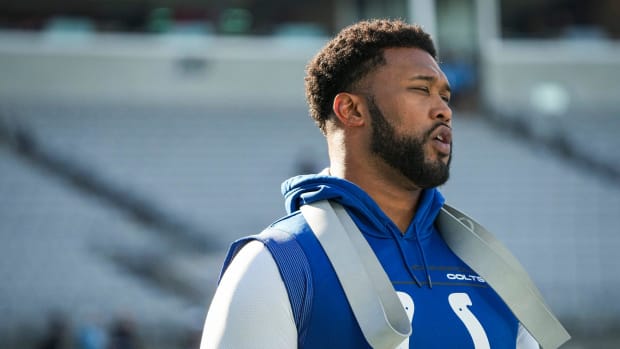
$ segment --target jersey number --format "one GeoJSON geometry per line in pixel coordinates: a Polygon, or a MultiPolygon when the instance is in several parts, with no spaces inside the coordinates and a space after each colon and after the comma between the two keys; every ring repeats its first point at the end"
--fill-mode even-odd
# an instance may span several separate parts
{"type": "MultiPolygon", "coordinates": [[[[468,331],[473,341],[475,349],[490,349],[488,338],[484,329],[474,314],[470,311],[469,307],[472,306],[472,302],[467,293],[453,293],[448,296],[448,301],[452,310],[456,314],[468,331]]],[[[401,292],[396,292],[405,309],[410,321],[413,319],[414,311],[414,305],[413,300],[407,293],[401,292]]],[[[407,339],[396,349],[409,349],[409,339],[407,339]]]]}

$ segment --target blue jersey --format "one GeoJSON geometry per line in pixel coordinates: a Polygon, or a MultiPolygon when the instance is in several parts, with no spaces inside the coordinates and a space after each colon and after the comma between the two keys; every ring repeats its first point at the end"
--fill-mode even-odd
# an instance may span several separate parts
{"type": "Polygon", "coordinates": [[[449,249],[437,231],[434,222],[444,202],[444,198],[437,189],[423,190],[416,214],[404,235],[366,193],[354,184],[339,178],[322,175],[293,177],[282,185],[288,216],[276,222],[261,236],[242,239],[232,247],[228,261],[246,241],[257,238],[265,242],[278,266],[289,295],[298,331],[299,348],[369,348],[366,342],[326,255],[299,211],[301,205],[327,199],[336,201],[345,207],[369,243],[389,277],[411,320],[413,331],[411,337],[400,348],[516,348],[518,321],[492,288],[449,249]],[[296,250],[286,247],[296,262],[281,256],[282,246],[295,246],[296,250]],[[272,232],[286,232],[289,238],[274,237],[272,232]]]}

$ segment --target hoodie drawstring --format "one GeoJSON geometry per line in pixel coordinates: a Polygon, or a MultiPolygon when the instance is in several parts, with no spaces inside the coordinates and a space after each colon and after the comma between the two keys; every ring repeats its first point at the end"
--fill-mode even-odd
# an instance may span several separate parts
{"type": "Polygon", "coordinates": [[[400,253],[402,259],[406,265],[405,266],[409,274],[415,282],[417,286],[421,288],[423,284],[419,281],[411,267],[406,254],[404,251],[403,247],[402,247],[400,239],[396,238],[395,240],[397,244],[399,253],[400,253]]]}
{"type": "Polygon", "coordinates": [[[423,265],[427,280],[430,288],[432,289],[432,282],[429,270],[428,271],[428,266],[424,250],[421,245],[419,240],[415,240],[422,258],[423,265]]]}
{"type": "MultiPolygon", "coordinates": [[[[414,281],[418,287],[422,287],[422,283],[416,276],[405,250],[402,245],[402,236],[394,237],[397,245],[400,256],[404,263],[408,273],[414,281]]],[[[429,285],[429,288],[432,288],[432,281],[428,267],[428,265],[424,251],[419,240],[417,238],[415,242],[416,243],[422,262],[427,281],[429,285]]],[[[397,235],[394,232],[393,235],[397,235]]]]}

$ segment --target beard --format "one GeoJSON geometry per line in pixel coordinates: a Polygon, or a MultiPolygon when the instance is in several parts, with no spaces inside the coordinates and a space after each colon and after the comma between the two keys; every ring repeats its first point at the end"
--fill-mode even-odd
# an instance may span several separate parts
{"type": "Polygon", "coordinates": [[[373,97],[368,98],[369,110],[372,122],[372,132],[371,149],[373,153],[379,156],[390,166],[398,171],[420,188],[430,188],[442,185],[448,180],[450,163],[452,158],[452,147],[450,147],[450,152],[447,164],[439,159],[432,161],[427,161],[425,156],[424,145],[432,140],[431,135],[435,129],[443,124],[439,123],[418,137],[397,134],[396,130],[387,120],[374,101],[373,97]]]}

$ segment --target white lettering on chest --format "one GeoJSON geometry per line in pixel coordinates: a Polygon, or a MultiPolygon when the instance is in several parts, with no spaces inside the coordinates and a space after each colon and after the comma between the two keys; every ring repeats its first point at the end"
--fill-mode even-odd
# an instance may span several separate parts
{"type": "MultiPolygon", "coordinates": [[[[448,302],[451,308],[466,328],[474,344],[474,349],[490,349],[490,344],[486,332],[479,321],[471,311],[469,308],[473,305],[471,299],[467,293],[453,293],[448,296],[448,302]]],[[[397,291],[397,294],[409,318],[410,322],[412,322],[414,316],[415,308],[414,302],[411,296],[405,292],[397,291]]],[[[409,349],[409,338],[407,338],[395,349],[409,349]]]]}
{"type": "Polygon", "coordinates": [[[471,281],[476,282],[483,283],[487,282],[481,277],[476,275],[468,275],[456,273],[449,273],[445,276],[450,280],[467,281],[471,281]]]}
{"type": "Polygon", "coordinates": [[[490,346],[488,338],[484,329],[474,314],[470,311],[469,307],[472,306],[472,302],[468,294],[464,293],[451,293],[448,298],[451,308],[463,323],[468,331],[474,343],[474,349],[490,349],[490,346]]]}

